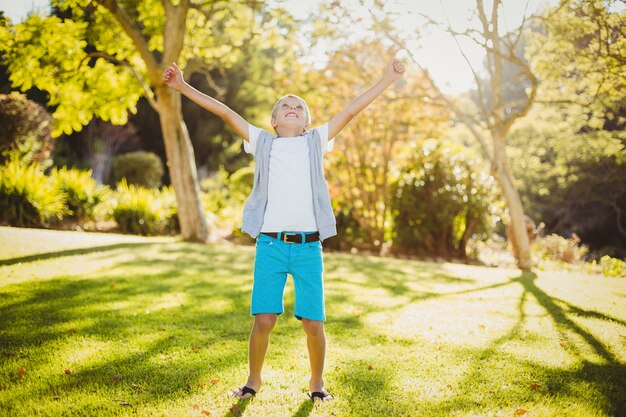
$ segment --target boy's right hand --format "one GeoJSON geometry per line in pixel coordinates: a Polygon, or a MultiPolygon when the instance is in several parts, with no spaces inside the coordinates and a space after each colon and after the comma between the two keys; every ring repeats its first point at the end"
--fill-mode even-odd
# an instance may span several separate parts
{"type": "Polygon", "coordinates": [[[183,74],[179,67],[174,63],[165,70],[163,75],[163,79],[167,85],[177,91],[181,91],[180,90],[184,83],[183,74]]]}

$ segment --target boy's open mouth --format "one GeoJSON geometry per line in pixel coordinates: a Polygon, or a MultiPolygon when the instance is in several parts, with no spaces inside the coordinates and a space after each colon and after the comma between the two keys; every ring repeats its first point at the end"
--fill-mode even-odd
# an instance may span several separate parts
{"type": "Polygon", "coordinates": [[[285,117],[293,117],[298,118],[298,115],[294,112],[290,112],[286,114],[285,117]]]}

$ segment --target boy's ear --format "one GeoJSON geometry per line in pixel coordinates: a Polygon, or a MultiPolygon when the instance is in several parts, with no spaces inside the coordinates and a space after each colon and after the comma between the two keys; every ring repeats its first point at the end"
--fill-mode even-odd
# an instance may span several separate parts
{"type": "Polygon", "coordinates": [[[275,124],[276,120],[277,119],[273,118],[271,120],[271,126],[275,129],[276,129],[277,125],[275,124]]]}

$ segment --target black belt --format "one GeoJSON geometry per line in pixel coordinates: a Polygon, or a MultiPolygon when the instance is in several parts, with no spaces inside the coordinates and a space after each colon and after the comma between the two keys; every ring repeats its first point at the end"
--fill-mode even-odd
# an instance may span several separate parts
{"type": "MultiPolygon", "coordinates": [[[[304,242],[302,240],[302,233],[286,233],[281,233],[281,240],[286,243],[306,243],[312,242],[321,240],[320,239],[319,231],[312,234],[306,234],[305,237],[304,242]]],[[[280,233],[270,232],[262,232],[261,234],[277,239],[280,233]]]]}

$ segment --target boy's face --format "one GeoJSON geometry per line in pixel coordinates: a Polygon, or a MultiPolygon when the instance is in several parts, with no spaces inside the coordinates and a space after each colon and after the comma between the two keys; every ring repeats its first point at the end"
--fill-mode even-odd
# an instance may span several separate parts
{"type": "Polygon", "coordinates": [[[278,103],[275,116],[272,120],[272,126],[276,129],[279,127],[286,127],[297,128],[303,132],[305,131],[308,126],[308,117],[303,103],[295,97],[286,97],[278,103]]]}

